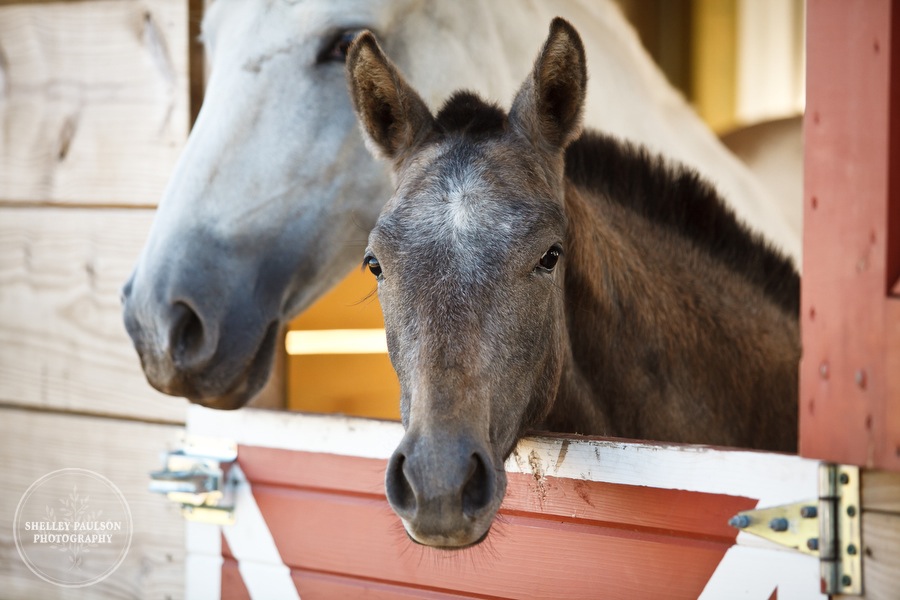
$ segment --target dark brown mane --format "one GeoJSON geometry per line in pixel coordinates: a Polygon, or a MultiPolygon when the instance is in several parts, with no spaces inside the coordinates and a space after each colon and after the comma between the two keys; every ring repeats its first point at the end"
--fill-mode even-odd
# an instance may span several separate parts
{"type": "Polygon", "coordinates": [[[600,133],[588,131],[569,146],[566,152],[566,175],[573,183],[593,191],[638,213],[647,219],[679,232],[716,258],[760,288],[773,302],[792,315],[799,315],[800,277],[791,261],[767,243],[763,238],[740,223],[731,209],[725,205],[714,188],[697,173],[686,167],[672,164],[642,148],[600,133]]]}
{"type": "Polygon", "coordinates": [[[475,137],[481,137],[493,134],[498,134],[505,130],[507,121],[507,116],[504,110],[495,104],[485,102],[477,94],[466,91],[456,91],[446,102],[436,116],[436,124],[438,129],[444,133],[461,133],[475,137]]]}

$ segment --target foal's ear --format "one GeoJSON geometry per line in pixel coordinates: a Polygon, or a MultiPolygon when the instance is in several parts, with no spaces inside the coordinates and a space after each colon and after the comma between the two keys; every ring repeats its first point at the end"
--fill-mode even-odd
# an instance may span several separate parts
{"type": "Polygon", "coordinates": [[[581,133],[581,121],[586,92],[587,78],[585,51],[580,36],[572,25],[558,16],[552,21],[549,34],[534,65],[532,72],[523,84],[515,98],[510,113],[509,120],[513,127],[523,133],[538,146],[549,146],[551,150],[562,150],[581,133]]]}
{"type": "Polygon", "coordinates": [[[398,70],[385,55],[371,32],[366,31],[358,35],[349,47],[347,57],[347,74],[351,98],[370,149],[373,153],[396,162],[402,159],[413,147],[422,142],[433,129],[434,119],[424,101],[408,84],[398,70]]]}

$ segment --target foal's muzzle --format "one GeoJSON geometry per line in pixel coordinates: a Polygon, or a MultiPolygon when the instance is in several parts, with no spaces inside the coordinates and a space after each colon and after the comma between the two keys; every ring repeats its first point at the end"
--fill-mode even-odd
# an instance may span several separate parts
{"type": "Polygon", "coordinates": [[[420,544],[447,549],[461,549],[481,542],[487,535],[504,493],[506,484],[505,472],[494,467],[489,453],[478,444],[465,438],[442,438],[407,434],[389,462],[386,474],[386,491],[389,502],[402,521],[410,538],[420,544]]]}

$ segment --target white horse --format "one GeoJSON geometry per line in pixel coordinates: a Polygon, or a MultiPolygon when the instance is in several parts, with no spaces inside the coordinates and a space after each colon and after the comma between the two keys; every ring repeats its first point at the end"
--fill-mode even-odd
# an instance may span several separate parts
{"type": "Polygon", "coordinates": [[[203,106],[160,205],[149,237],[132,276],[123,289],[124,319],[151,385],[162,391],[214,408],[239,408],[258,392],[268,378],[280,328],[360,262],[368,233],[391,191],[388,169],[370,158],[359,133],[346,88],[343,65],[348,42],[361,28],[374,31],[383,47],[432,107],[462,84],[506,104],[525,74],[553,16],[563,16],[583,33],[592,76],[587,95],[586,125],[642,143],[691,165],[711,180],[731,203],[738,216],[796,258],[799,253],[799,233],[787,227],[782,210],[667,83],[612,0],[531,1],[505,0],[426,2],[411,0],[216,0],[203,21],[203,35],[212,69],[203,106]]]}

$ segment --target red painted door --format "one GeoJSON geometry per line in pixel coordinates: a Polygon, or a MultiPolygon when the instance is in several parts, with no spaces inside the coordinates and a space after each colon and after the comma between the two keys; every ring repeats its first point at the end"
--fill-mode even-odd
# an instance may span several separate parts
{"type": "Polygon", "coordinates": [[[188,432],[237,441],[239,488],[235,526],[191,524],[191,551],[194,573],[188,581],[202,581],[208,598],[286,597],[325,598],[363,596],[376,598],[445,597],[478,598],[769,598],[777,591],[790,598],[819,598],[818,562],[814,557],[780,551],[726,525],[729,518],[741,510],[805,500],[815,496],[817,463],[794,456],[745,451],[581,438],[545,437],[524,439],[506,465],[510,484],[499,517],[485,543],[469,550],[447,553],[410,543],[384,497],[383,474],[387,460],[403,434],[399,423],[250,410],[225,412],[191,409],[188,432]],[[205,587],[216,578],[219,588],[205,587]]]}
{"type": "Polygon", "coordinates": [[[899,471],[900,467],[900,36],[900,3],[889,0],[850,2],[843,0],[810,0],[807,4],[807,105],[805,122],[804,260],[802,286],[802,334],[800,454],[833,462],[899,471]]]}

